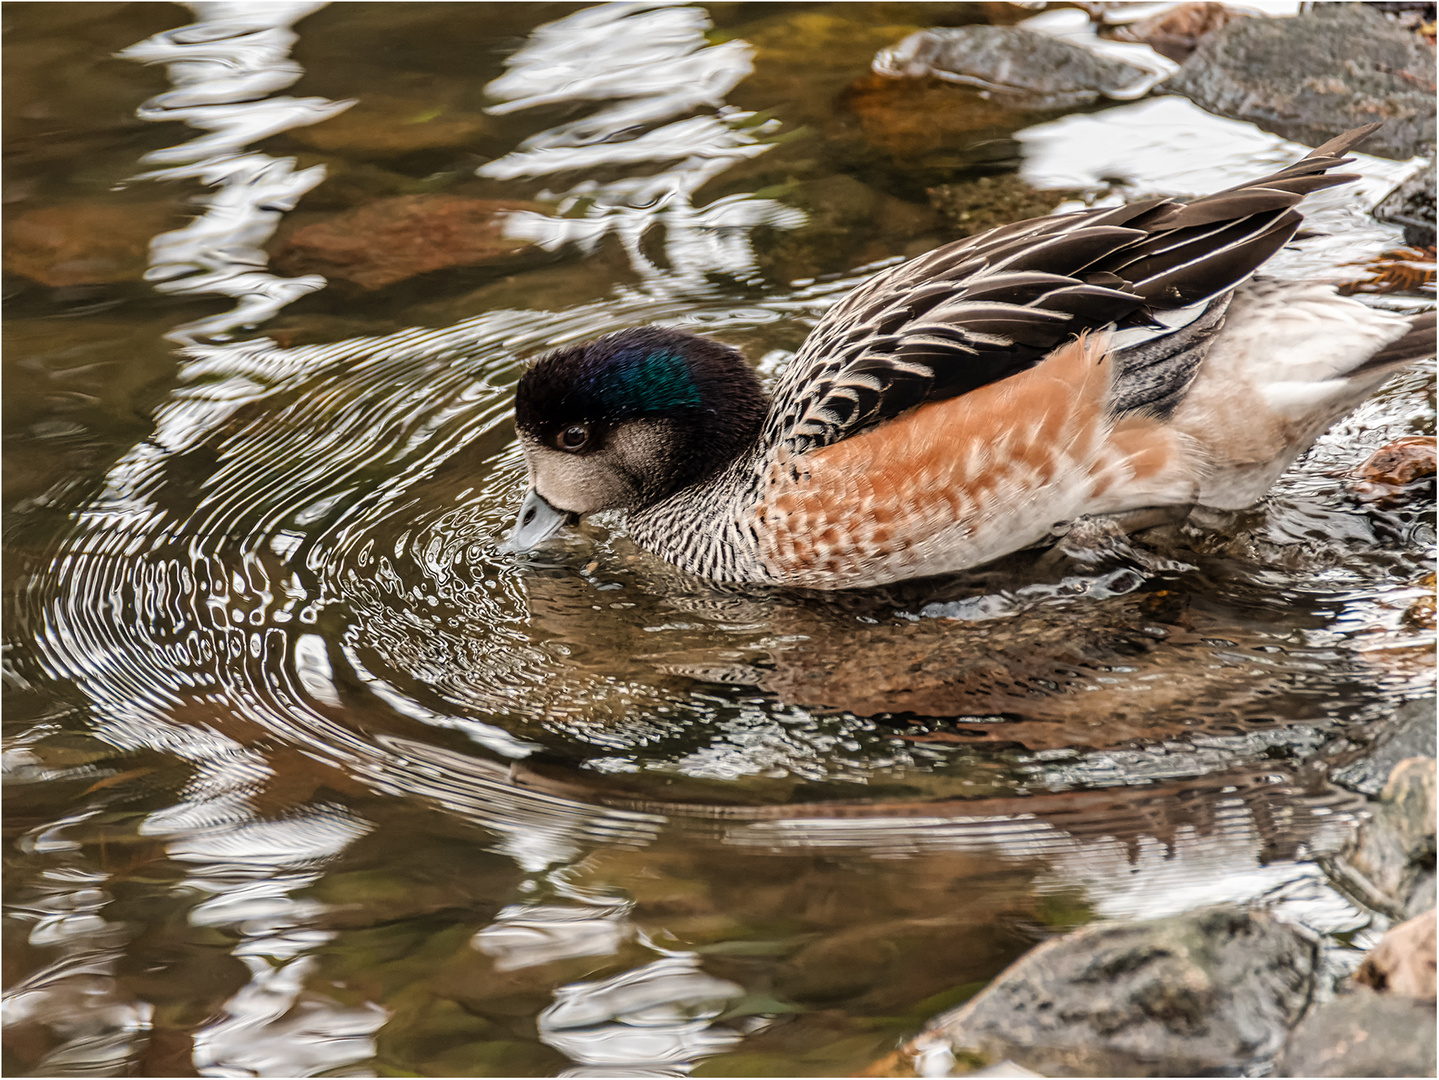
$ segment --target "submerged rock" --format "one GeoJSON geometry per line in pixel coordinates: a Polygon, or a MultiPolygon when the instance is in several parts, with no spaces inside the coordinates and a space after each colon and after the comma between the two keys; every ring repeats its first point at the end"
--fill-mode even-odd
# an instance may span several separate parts
{"type": "Polygon", "coordinates": [[[1091,926],[1035,948],[966,1005],[934,1022],[917,1044],[944,1040],[958,1061],[979,1065],[1007,1060],[1045,1075],[1165,1076],[1170,1075],[1232,1075],[1260,1065],[1279,1051],[1286,1035],[1305,1008],[1314,987],[1317,945],[1309,936],[1264,914],[1223,907],[1142,923],[1091,926]]]}
{"type": "MultiPolygon", "coordinates": [[[[853,262],[877,259],[906,249],[909,242],[935,231],[938,221],[931,210],[875,189],[851,176],[837,175],[794,185],[788,200],[806,211],[806,224],[794,230],[767,230],[755,240],[756,257],[762,269],[776,279],[787,280],[829,272],[853,262]],[[860,240],[871,238],[870,245],[860,245],[860,240]]],[[[936,236],[923,245],[927,249],[939,242],[936,236]]]]}
{"type": "Polygon", "coordinates": [[[1117,61],[1053,37],[1018,27],[967,26],[924,30],[877,54],[873,66],[876,74],[893,78],[934,78],[979,88],[1001,97],[1012,107],[1031,109],[1068,108],[1106,98],[1131,101],[1149,92],[1160,79],[1156,73],[1117,61]]]}
{"type": "Polygon", "coordinates": [[[15,219],[6,230],[4,264],[7,271],[55,288],[82,285],[98,285],[141,280],[148,265],[149,243],[156,235],[183,226],[184,220],[173,202],[130,204],[106,202],[73,202],[29,211],[15,219]]]}
{"type": "Polygon", "coordinates": [[[871,74],[847,87],[840,99],[842,107],[858,119],[865,144],[889,159],[895,169],[921,187],[944,182],[977,166],[1014,165],[1020,160],[1019,148],[1010,135],[1036,122],[1035,112],[1022,109],[1006,95],[990,95],[933,79],[894,79],[871,74]]]}
{"type": "Polygon", "coordinates": [[[734,34],[752,47],[754,70],[726,99],[742,108],[777,112],[789,122],[823,128],[832,121],[834,97],[843,87],[868,70],[875,53],[916,32],[916,24],[892,23],[875,25],[847,4],[802,4],[787,12],[735,28],[734,34]]]}
{"type": "Polygon", "coordinates": [[[321,273],[327,278],[348,280],[367,290],[379,289],[417,275],[441,269],[490,264],[503,261],[531,247],[530,242],[505,236],[503,221],[510,212],[539,209],[533,204],[435,194],[406,196],[385,199],[295,231],[283,243],[272,259],[276,268],[287,274],[321,273]]]}
{"type": "Polygon", "coordinates": [[[1035,190],[1017,176],[1010,174],[980,177],[957,183],[939,185],[928,190],[931,205],[953,223],[959,235],[969,236],[1016,221],[1047,215],[1063,202],[1082,194],[1076,190],[1035,190]]]}
{"type": "Polygon", "coordinates": [[[484,114],[448,107],[426,98],[407,99],[383,95],[367,94],[352,107],[320,123],[286,131],[286,136],[298,143],[327,153],[386,158],[427,150],[450,150],[469,149],[492,128],[492,122],[484,114]]]}
{"type": "Polygon", "coordinates": [[[1435,142],[1434,81],[1435,50],[1421,38],[1363,4],[1318,4],[1292,18],[1247,18],[1235,20],[1206,37],[1164,89],[1188,98],[1209,112],[1249,122],[1287,138],[1314,145],[1369,121],[1385,123],[1362,147],[1366,152],[1403,159],[1420,153],[1435,142]]]}
{"type": "Polygon", "coordinates": [[[1402,226],[1406,243],[1418,247],[1433,247],[1436,242],[1436,167],[1431,147],[1429,161],[1425,167],[1407,179],[1381,201],[1374,211],[1374,216],[1381,221],[1402,226]]]}

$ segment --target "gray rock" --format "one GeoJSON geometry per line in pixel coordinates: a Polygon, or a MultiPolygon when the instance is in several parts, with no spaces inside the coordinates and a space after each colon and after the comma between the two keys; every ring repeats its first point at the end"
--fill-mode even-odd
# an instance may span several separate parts
{"type": "Polygon", "coordinates": [[[1176,1075],[1239,1075],[1272,1059],[1305,1008],[1314,986],[1318,947],[1311,937],[1262,913],[1222,907],[1149,922],[1094,925],[1042,945],[1027,954],[966,1005],[936,1020],[922,1039],[944,1038],[956,1059],[976,1064],[1007,1060],[1045,1075],[1165,1076],[1176,1075]]]}
{"type": "Polygon", "coordinates": [[[1381,791],[1395,766],[1409,757],[1436,757],[1436,698],[1428,697],[1405,702],[1397,707],[1390,718],[1376,722],[1378,730],[1373,743],[1362,760],[1335,770],[1330,777],[1332,781],[1351,790],[1372,796],[1381,791]]]}
{"type": "Polygon", "coordinates": [[[1362,4],[1326,3],[1291,18],[1239,18],[1202,39],[1197,49],[1164,87],[1217,114],[1251,122],[1281,136],[1314,145],[1366,122],[1383,121],[1385,125],[1362,146],[1366,152],[1402,159],[1414,156],[1435,142],[1434,49],[1413,32],[1362,4]]]}
{"type": "Polygon", "coordinates": [[[1296,1077],[1433,1077],[1436,1071],[1434,1004],[1403,997],[1377,994],[1366,988],[1360,988],[1313,1010],[1294,1030],[1279,1061],[1276,1075],[1296,1077]]]}
{"type": "Polygon", "coordinates": [[[889,77],[935,78],[988,90],[1010,107],[1024,109],[1061,109],[1092,102],[1102,97],[1128,101],[1145,95],[1159,80],[1160,75],[1095,53],[1057,38],[1016,27],[975,25],[925,30],[911,35],[893,47],[879,51],[872,66],[876,73],[889,77]]]}
{"type": "Polygon", "coordinates": [[[1435,245],[1436,240],[1436,208],[1435,203],[1436,171],[1432,147],[1426,167],[1406,180],[1393,191],[1375,208],[1374,215],[1379,220],[1403,226],[1406,244],[1422,247],[1435,245]]]}
{"type": "Polygon", "coordinates": [[[1432,757],[1406,759],[1394,767],[1376,803],[1371,805],[1372,813],[1340,855],[1325,862],[1336,882],[1370,906],[1402,920],[1435,907],[1434,869],[1435,861],[1436,762],[1432,757]]]}

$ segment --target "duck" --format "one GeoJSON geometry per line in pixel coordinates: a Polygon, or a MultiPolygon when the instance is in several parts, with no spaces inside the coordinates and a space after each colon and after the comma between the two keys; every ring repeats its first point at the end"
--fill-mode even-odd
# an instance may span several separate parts
{"type": "Polygon", "coordinates": [[[528,553],[586,514],[622,508],[633,541],[683,570],[715,582],[827,590],[863,588],[968,570],[1061,534],[1069,522],[1134,522],[1157,510],[1242,509],[1260,501],[1285,469],[1327,429],[1400,369],[1435,355],[1435,315],[1397,315],[1340,295],[1331,284],[1266,278],[1256,272],[1299,232],[1305,195],[1358,179],[1335,169],[1354,160],[1343,155],[1379,126],[1373,123],[1332,139],[1281,171],[1186,202],[1160,197],[1022,221],[958,240],[882,271],[849,293],[820,319],[768,396],[744,355],[726,344],[666,326],[640,326],[553,351],[528,366],[516,385],[514,420],[530,483],[506,548],[528,553]]]}

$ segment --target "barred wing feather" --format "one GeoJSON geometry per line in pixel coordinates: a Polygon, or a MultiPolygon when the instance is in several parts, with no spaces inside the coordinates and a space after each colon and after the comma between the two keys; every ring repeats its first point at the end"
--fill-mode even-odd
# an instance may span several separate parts
{"type": "Polygon", "coordinates": [[[766,432],[771,444],[799,453],[839,441],[924,402],[953,397],[1024,371],[1082,331],[1104,327],[1127,331],[1117,352],[1117,408],[1164,410],[1178,403],[1198,367],[1208,338],[1220,327],[1230,292],[1293,237],[1303,218],[1293,207],[1312,191],[1356,179],[1327,171],[1346,162],[1343,153],[1379,125],[1370,125],[1337,137],[1280,172],[1186,203],[1155,197],[1122,206],[1023,221],[953,243],[883,272],[844,299],[821,319],[776,390],[766,432]]]}

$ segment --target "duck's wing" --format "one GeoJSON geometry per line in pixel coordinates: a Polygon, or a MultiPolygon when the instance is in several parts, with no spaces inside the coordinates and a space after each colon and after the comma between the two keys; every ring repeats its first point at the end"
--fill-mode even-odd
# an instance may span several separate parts
{"type": "Polygon", "coordinates": [[[832,444],[921,403],[956,396],[1023,371],[1081,331],[1112,325],[1119,371],[1115,408],[1165,410],[1179,400],[1204,352],[1199,346],[1219,327],[1230,292],[1293,237],[1303,218],[1293,207],[1311,192],[1357,179],[1327,171],[1348,161],[1343,153],[1380,125],[1372,124],[1341,135],[1280,172],[1184,204],[1158,197],[1123,206],[1022,221],[944,246],[879,274],[831,309],[812,332],[775,392],[766,433],[772,445],[798,452],[832,444]]]}

